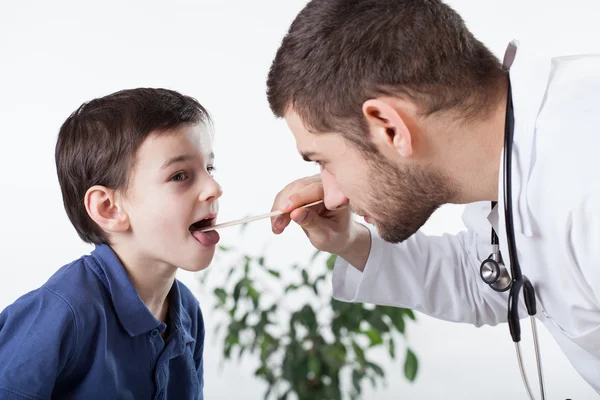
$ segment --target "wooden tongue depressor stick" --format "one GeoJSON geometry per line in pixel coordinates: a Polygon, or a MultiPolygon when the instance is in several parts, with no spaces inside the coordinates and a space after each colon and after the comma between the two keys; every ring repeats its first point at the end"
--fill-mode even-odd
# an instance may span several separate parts
{"type": "MultiPolygon", "coordinates": [[[[256,216],[241,219],[223,223],[212,226],[203,227],[197,231],[201,232],[210,231],[237,225],[244,224],[258,220],[280,215],[284,213],[279,210],[256,216]]],[[[299,208],[304,208],[320,204],[324,201],[320,200],[315,202],[305,205],[299,208]]]]}

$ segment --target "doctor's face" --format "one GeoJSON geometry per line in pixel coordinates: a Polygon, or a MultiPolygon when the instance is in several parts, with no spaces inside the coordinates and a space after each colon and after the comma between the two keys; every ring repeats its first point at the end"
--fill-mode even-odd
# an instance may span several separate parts
{"type": "Polygon", "coordinates": [[[450,196],[449,180],[429,166],[407,165],[398,165],[389,161],[380,153],[368,154],[338,134],[332,133],[315,134],[307,131],[299,117],[294,113],[288,113],[285,118],[295,138],[297,147],[305,160],[317,163],[320,167],[324,193],[325,206],[329,209],[334,209],[347,204],[354,213],[364,217],[367,222],[375,225],[382,239],[394,243],[402,242],[418,231],[437,208],[446,203],[450,196]]]}

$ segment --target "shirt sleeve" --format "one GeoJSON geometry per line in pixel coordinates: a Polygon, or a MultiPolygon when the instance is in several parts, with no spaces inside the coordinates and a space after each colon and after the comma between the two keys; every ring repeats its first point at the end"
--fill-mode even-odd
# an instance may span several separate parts
{"type": "Polygon", "coordinates": [[[51,398],[55,383],[60,375],[66,368],[75,347],[76,325],[74,312],[64,298],[46,288],[40,288],[21,297],[0,313],[0,399],[23,399],[34,400],[51,398]]]}
{"type": "MultiPolygon", "coordinates": [[[[380,238],[375,228],[368,226],[371,233],[371,250],[365,267],[362,273],[338,256],[333,273],[333,297],[341,301],[370,303],[380,305],[410,308],[431,316],[448,321],[469,323],[477,326],[498,324],[507,320],[507,311],[508,292],[498,293],[486,285],[480,278],[479,271],[481,263],[491,252],[491,246],[486,246],[485,239],[471,230],[461,232],[456,235],[428,236],[421,232],[416,233],[403,243],[397,244],[389,243],[380,238]]],[[[520,316],[527,315],[520,311],[520,316]]]]}

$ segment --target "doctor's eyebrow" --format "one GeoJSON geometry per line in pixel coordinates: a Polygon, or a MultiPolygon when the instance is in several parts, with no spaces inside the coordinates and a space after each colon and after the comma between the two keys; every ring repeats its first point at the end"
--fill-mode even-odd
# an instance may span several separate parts
{"type": "Polygon", "coordinates": [[[304,161],[311,162],[315,161],[313,159],[319,154],[313,151],[304,151],[300,153],[304,161]]]}

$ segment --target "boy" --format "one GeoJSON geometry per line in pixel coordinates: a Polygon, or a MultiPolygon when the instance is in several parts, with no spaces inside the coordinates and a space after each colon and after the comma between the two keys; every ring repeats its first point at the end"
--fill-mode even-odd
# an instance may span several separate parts
{"type": "Polygon", "coordinates": [[[198,272],[207,267],[212,260],[219,237],[217,232],[199,233],[194,230],[214,223],[222,190],[212,175],[214,169],[209,115],[196,100],[173,91],[158,89],[135,89],[122,91],[84,104],[65,121],[60,130],[55,153],[58,176],[66,212],[81,239],[96,246],[93,252],[61,268],[40,288],[22,296],[0,314],[0,399],[202,399],[204,326],[199,304],[187,287],[175,279],[177,268],[198,272]]]}

